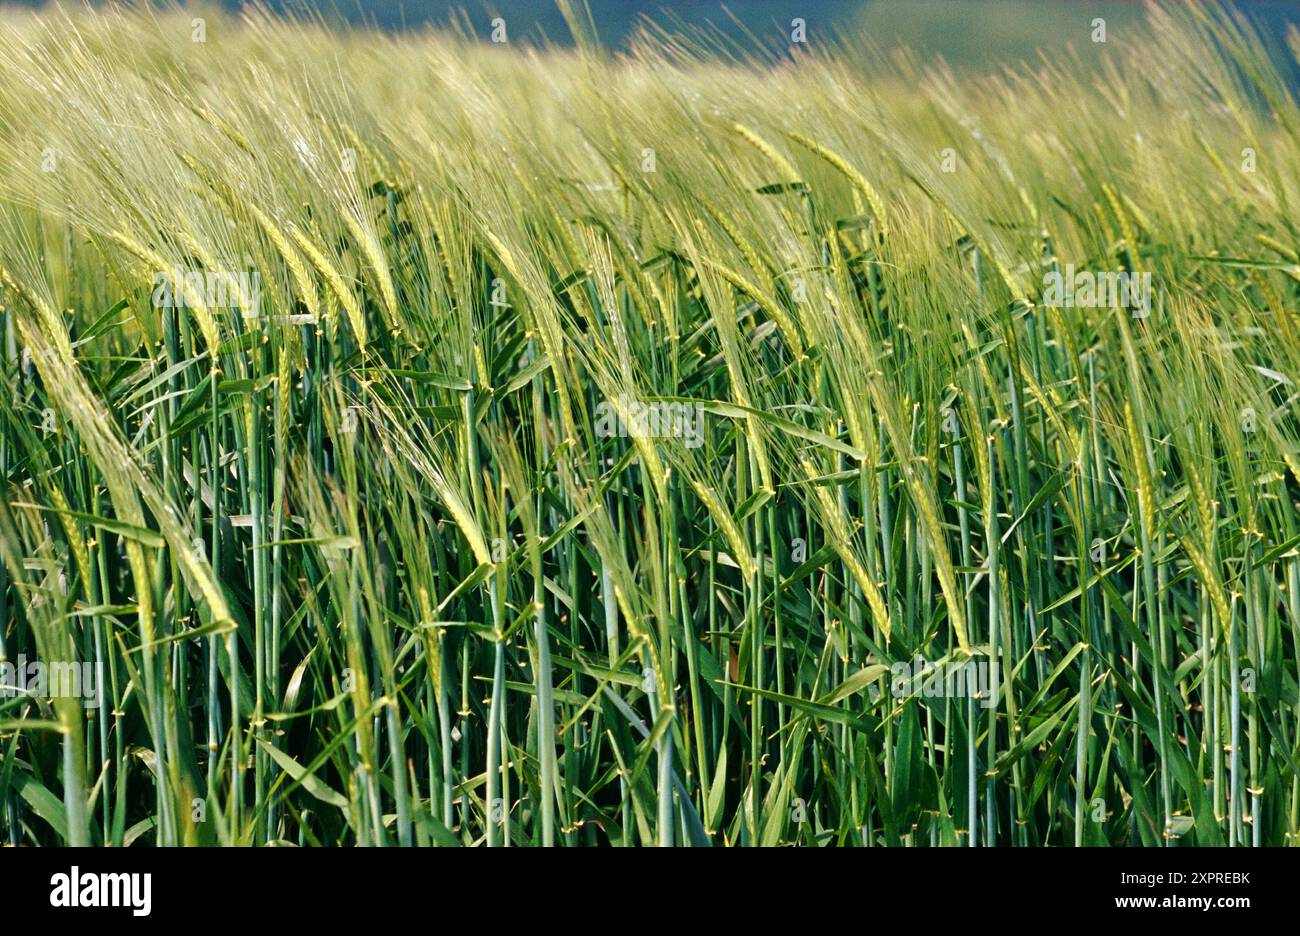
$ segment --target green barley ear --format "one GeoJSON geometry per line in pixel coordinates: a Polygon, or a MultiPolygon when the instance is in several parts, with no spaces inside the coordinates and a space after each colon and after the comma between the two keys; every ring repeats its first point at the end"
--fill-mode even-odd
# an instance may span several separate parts
{"type": "Polygon", "coordinates": [[[1284,257],[1296,263],[1300,263],[1300,254],[1295,249],[1288,246],[1266,234],[1256,234],[1256,240],[1260,243],[1284,257]]]}
{"type": "Polygon", "coordinates": [[[1136,259],[1137,247],[1136,235],[1126,211],[1115,191],[1109,183],[1102,184],[1102,190],[1108,204],[1119,226],[1124,243],[1131,255],[1136,259]]]}
{"type": "Polygon", "coordinates": [[[259,153],[252,143],[229,122],[202,104],[185,102],[186,106],[197,116],[207,123],[218,128],[224,136],[247,154],[255,158],[259,158],[259,153]]]}
{"type": "Polygon", "coordinates": [[[870,389],[890,442],[909,487],[926,533],[953,631],[962,650],[969,651],[970,647],[966,627],[964,602],[960,593],[942,525],[942,519],[930,466],[913,454],[898,413],[877,382],[871,381],[870,389]]]}
{"type": "Polygon", "coordinates": [[[853,546],[851,530],[841,508],[821,484],[817,483],[816,473],[811,461],[801,459],[798,464],[821,521],[826,527],[827,540],[865,596],[875,622],[887,641],[892,633],[892,620],[884,597],[878,584],[874,581],[853,546]]]}
{"type": "Polygon", "coordinates": [[[367,332],[364,314],[354,292],[343,276],[320,248],[297,227],[291,225],[289,229],[290,236],[293,241],[321,275],[335,300],[343,307],[355,338],[359,346],[364,349],[367,341],[367,332]]]}
{"type": "Polygon", "coordinates": [[[1225,635],[1232,622],[1232,614],[1227,592],[1216,569],[1212,565],[1207,555],[1188,540],[1183,540],[1182,545],[1197,575],[1207,590],[1220,625],[1220,632],[1225,635]]]}
{"type": "Polygon", "coordinates": [[[92,571],[85,539],[82,535],[63,490],[57,485],[50,485],[49,493],[58,512],[59,520],[72,553],[76,567],[85,582],[91,581],[92,571]]]}
{"type": "Polygon", "coordinates": [[[267,215],[254,205],[248,205],[249,210],[263,232],[275,247],[288,268],[299,297],[312,316],[319,318],[321,314],[320,296],[314,278],[311,274],[300,252],[291,244],[282,231],[267,215]]]}
{"type": "Polygon", "coordinates": [[[792,184],[800,182],[799,174],[791,162],[782,155],[768,142],[748,127],[736,122],[732,127],[733,131],[757,150],[778,172],[783,183],[792,184]]]}
{"type": "MultiPolygon", "coordinates": [[[[787,133],[789,138],[823,159],[843,175],[853,188],[856,198],[865,199],[876,222],[880,237],[885,237],[888,233],[888,223],[885,203],[876,190],[862,174],[838,154],[799,133],[787,133]]],[[[856,210],[861,213],[863,207],[862,202],[856,202],[856,210]]]]}
{"type": "Polygon", "coordinates": [[[1214,503],[1204,477],[1197,467],[1189,462],[1186,467],[1189,486],[1193,500],[1193,505],[1199,524],[1201,543],[1207,551],[1212,550],[1215,539],[1216,524],[1214,503]]]}
{"type": "MultiPolygon", "coordinates": [[[[215,320],[205,298],[197,293],[187,278],[183,277],[180,282],[172,284],[172,288],[180,290],[184,297],[186,307],[193,312],[198,322],[208,348],[214,356],[220,345],[219,331],[215,320]]],[[[175,265],[169,263],[155,251],[141,244],[129,235],[121,231],[115,231],[108,234],[108,239],[145,263],[153,273],[164,273],[168,276],[175,265]]]]}
{"type": "Polygon", "coordinates": [[[705,258],[705,264],[735,288],[752,300],[774,321],[791,350],[799,358],[804,357],[804,344],[791,318],[779,304],[770,298],[760,289],[737,272],[730,269],[718,262],[705,258]]]}
{"type": "Polygon", "coordinates": [[[771,274],[769,268],[760,258],[753,244],[727,216],[710,203],[706,201],[701,203],[701,207],[725,232],[740,251],[750,269],[761,275],[771,274]]]}
{"type": "Polygon", "coordinates": [[[376,237],[368,225],[363,225],[350,211],[343,211],[340,216],[360,249],[378,283],[381,305],[392,328],[401,331],[396,292],[387,259],[384,255],[376,237]]]}
{"type": "Polygon", "coordinates": [[[1130,450],[1137,476],[1137,491],[1140,522],[1147,542],[1154,542],[1154,488],[1151,468],[1143,439],[1130,402],[1124,401],[1124,422],[1130,450]]]}

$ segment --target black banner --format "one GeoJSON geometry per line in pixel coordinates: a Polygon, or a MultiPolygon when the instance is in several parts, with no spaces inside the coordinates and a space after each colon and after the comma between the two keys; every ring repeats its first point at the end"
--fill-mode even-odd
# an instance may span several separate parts
{"type": "MultiPolygon", "coordinates": [[[[176,849],[93,850],[0,849],[5,928],[34,921],[111,920],[115,926],[196,921],[196,913],[223,913],[222,907],[259,924],[369,922],[389,900],[410,910],[423,901],[447,899],[464,908],[493,901],[503,909],[548,908],[569,887],[586,912],[605,910],[618,915],[652,897],[660,876],[687,873],[716,893],[753,893],[756,872],[771,882],[770,898],[824,893],[827,909],[887,905],[892,914],[977,915],[992,906],[1048,912],[1072,923],[1102,918],[1181,919],[1189,916],[1230,925],[1247,913],[1286,914],[1295,906],[1295,858],[1284,849],[1048,850],[889,850],[855,851],[778,849],[765,851],[622,854],[585,850],[544,856],[520,848],[468,858],[445,850],[406,850],[176,849]]],[[[727,916],[771,905],[737,898],[724,909],[727,916]]]]}

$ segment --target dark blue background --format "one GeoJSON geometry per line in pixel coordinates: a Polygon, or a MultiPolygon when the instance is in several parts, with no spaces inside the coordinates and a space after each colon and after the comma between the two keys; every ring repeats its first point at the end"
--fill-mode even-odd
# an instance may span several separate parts
{"type": "MultiPolygon", "coordinates": [[[[1087,44],[1091,19],[1105,16],[1111,41],[1122,41],[1127,29],[1141,29],[1142,5],[1138,0],[730,0],[588,0],[602,43],[614,47],[624,46],[641,18],[647,16],[668,27],[713,25],[743,48],[753,47],[747,30],[770,49],[784,48],[793,16],[806,19],[810,44],[839,33],[853,42],[868,40],[885,48],[907,44],[925,56],[941,55],[956,67],[994,68],[1058,49],[1087,44]]],[[[313,0],[327,19],[397,30],[430,24],[459,27],[487,39],[494,15],[505,18],[511,42],[529,39],[569,43],[571,34],[552,0],[313,0]]],[[[1282,49],[1288,25],[1300,23],[1300,0],[1234,0],[1233,6],[1250,14],[1282,49]]],[[[301,10],[310,0],[267,0],[266,6],[279,10],[301,10]]],[[[0,0],[0,6],[39,5],[39,0],[0,0]]],[[[246,0],[215,0],[221,6],[237,10],[246,0]]]]}

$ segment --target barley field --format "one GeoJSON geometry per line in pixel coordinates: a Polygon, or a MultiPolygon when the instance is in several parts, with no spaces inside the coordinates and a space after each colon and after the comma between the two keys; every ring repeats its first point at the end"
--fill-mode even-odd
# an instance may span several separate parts
{"type": "Polygon", "coordinates": [[[560,2],[576,40],[564,48],[422,30],[390,35],[268,15],[70,8],[0,14],[0,836],[7,845],[598,846],[1294,846],[1300,828],[1300,232],[1300,110],[1292,82],[1300,38],[1266,34],[1214,4],[1156,4],[1121,30],[1079,12],[1069,52],[972,75],[794,21],[762,55],[650,25],[622,51],[600,45],[580,3],[560,2]]]}

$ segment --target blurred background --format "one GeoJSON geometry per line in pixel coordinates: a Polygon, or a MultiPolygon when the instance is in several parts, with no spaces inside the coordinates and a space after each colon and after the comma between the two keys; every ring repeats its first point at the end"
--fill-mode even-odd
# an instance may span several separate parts
{"type": "MultiPolygon", "coordinates": [[[[1140,0],[732,0],[587,0],[603,45],[622,48],[646,17],[670,29],[710,27],[743,50],[760,45],[780,50],[787,42],[794,17],[806,20],[810,46],[838,34],[851,41],[869,40],[885,48],[908,46],[926,57],[941,56],[957,69],[994,67],[1088,42],[1092,19],[1105,17],[1110,39],[1122,38],[1124,28],[1139,25],[1144,15],[1140,0]]],[[[391,30],[413,29],[433,25],[455,28],[488,39],[494,16],[505,19],[510,41],[531,40],[570,44],[571,34],[554,0],[265,0],[260,4],[278,11],[318,10],[325,19],[391,30]]],[[[1282,44],[1289,26],[1300,23],[1300,0],[1230,0],[1229,5],[1247,14],[1282,44]]],[[[248,4],[248,0],[209,0],[209,4],[236,10],[248,4]]],[[[40,0],[0,0],[0,7],[41,6],[40,0]]]]}

